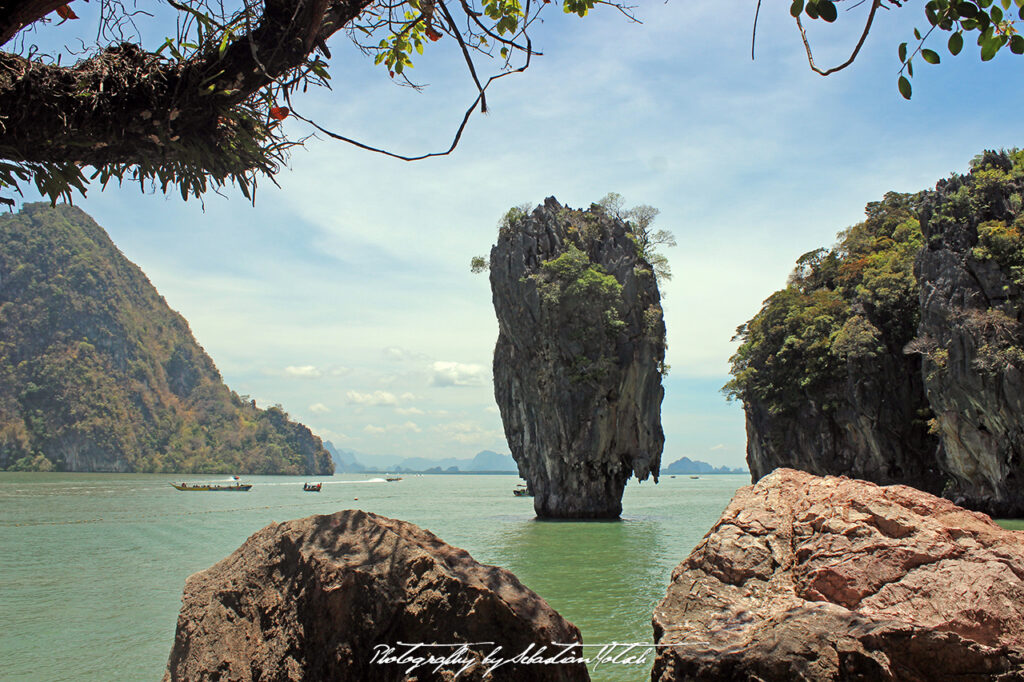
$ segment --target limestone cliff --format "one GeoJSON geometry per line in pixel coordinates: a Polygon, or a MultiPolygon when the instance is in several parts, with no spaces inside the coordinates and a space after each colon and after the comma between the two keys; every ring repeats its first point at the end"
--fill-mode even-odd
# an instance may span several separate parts
{"type": "Polygon", "coordinates": [[[744,403],[748,441],[747,460],[754,481],[778,467],[791,467],[817,474],[844,474],[881,483],[904,483],[938,494],[944,482],[934,457],[938,439],[927,429],[930,413],[923,389],[920,357],[903,353],[905,345],[914,338],[918,321],[917,286],[912,273],[913,261],[923,242],[915,213],[922,196],[889,193],[883,201],[867,205],[866,220],[843,233],[841,242],[830,250],[821,249],[802,256],[787,288],[772,295],[754,318],[737,331],[743,342],[732,359],[733,378],[725,390],[744,403]]]}
{"type": "Polygon", "coordinates": [[[309,428],[290,420],[279,407],[263,411],[225,386],[215,365],[193,337],[185,318],[170,309],[142,271],[121,253],[100,226],[75,207],[28,204],[20,213],[0,216],[0,468],[73,471],[328,474],[334,470],[329,455],[309,428]]]}
{"type": "Polygon", "coordinates": [[[734,377],[725,390],[745,403],[748,438],[748,460],[754,480],[783,465],[819,474],[844,474],[881,483],[903,483],[948,497],[965,506],[999,516],[1024,515],[1024,339],[1024,152],[987,152],[976,158],[969,173],[940,181],[934,190],[911,195],[888,194],[883,202],[868,205],[868,220],[843,233],[835,249],[814,251],[800,260],[787,288],[771,296],[758,314],[738,331],[743,343],[732,360],[734,377]]]}
{"type": "Polygon", "coordinates": [[[533,494],[538,517],[573,518],[617,518],[621,512],[621,495],[631,474],[644,481],[650,473],[657,480],[664,437],[660,422],[665,345],[665,330],[657,285],[649,263],[640,257],[628,225],[609,216],[597,206],[587,211],[571,210],[550,197],[530,214],[513,209],[506,217],[490,255],[490,282],[500,331],[494,354],[495,395],[513,457],[533,494]]]}
{"type": "Polygon", "coordinates": [[[943,442],[938,461],[952,479],[947,495],[967,506],[1002,516],[1024,516],[1024,346],[1024,251],[1022,197],[1024,193],[1024,153],[986,153],[976,161],[970,173],[940,182],[922,209],[922,227],[928,243],[917,260],[917,274],[920,281],[921,320],[918,347],[924,355],[925,386],[943,442]]]}

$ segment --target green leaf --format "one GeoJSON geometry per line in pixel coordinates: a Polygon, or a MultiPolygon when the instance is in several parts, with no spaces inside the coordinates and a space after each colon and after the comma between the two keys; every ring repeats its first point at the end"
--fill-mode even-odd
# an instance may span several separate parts
{"type": "Polygon", "coordinates": [[[898,49],[900,62],[904,63],[906,62],[908,43],[904,42],[899,45],[898,49]]]}
{"type": "Polygon", "coordinates": [[[1010,40],[1010,49],[1013,54],[1019,55],[1024,54],[1024,37],[1018,34],[1013,36],[1010,40]]]}
{"type": "Polygon", "coordinates": [[[898,81],[898,88],[901,95],[907,100],[911,99],[911,94],[912,90],[911,85],[909,81],[905,76],[901,76],[898,81]]]}
{"type": "Polygon", "coordinates": [[[994,58],[1000,46],[1000,42],[995,38],[989,38],[982,43],[981,50],[981,61],[988,61],[994,58]]]}
{"type": "Polygon", "coordinates": [[[958,5],[957,10],[961,18],[975,18],[978,14],[978,10],[976,6],[968,2],[965,2],[958,5]]]}
{"type": "Polygon", "coordinates": [[[999,7],[995,6],[990,10],[990,15],[993,23],[998,24],[1002,22],[1003,18],[1003,11],[999,7]]]}
{"type": "Polygon", "coordinates": [[[1012,2],[1012,0],[1001,0],[1001,4],[1004,10],[1009,10],[1011,6],[1012,2]]]}
{"type": "Polygon", "coordinates": [[[928,64],[940,64],[940,56],[934,51],[930,49],[925,48],[921,50],[922,57],[928,64]]]}
{"type": "Polygon", "coordinates": [[[790,9],[790,14],[795,18],[799,16],[803,10],[804,6],[804,0],[793,0],[790,9]]]}
{"type": "Polygon", "coordinates": [[[951,35],[948,42],[948,48],[951,54],[955,56],[961,52],[964,43],[962,34],[959,31],[951,35]]]}
{"type": "Polygon", "coordinates": [[[837,18],[837,10],[832,0],[819,0],[818,9],[820,15],[822,19],[829,23],[834,22],[837,18]]]}
{"type": "Polygon", "coordinates": [[[913,71],[912,60],[906,62],[906,66],[909,77],[913,77],[913,71]]]}
{"type": "Polygon", "coordinates": [[[805,8],[805,13],[812,19],[818,19],[820,15],[819,15],[817,6],[817,2],[808,2],[805,8]]]}

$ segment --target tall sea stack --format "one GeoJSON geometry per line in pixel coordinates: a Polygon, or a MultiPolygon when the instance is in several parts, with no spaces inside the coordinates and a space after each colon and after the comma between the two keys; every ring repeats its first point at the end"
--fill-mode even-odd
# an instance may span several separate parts
{"type": "Polygon", "coordinates": [[[587,211],[568,209],[550,197],[530,214],[514,208],[504,219],[490,257],[490,281],[500,330],[494,354],[494,391],[511,452],[533,495],[536,514],[542,518],[618,518],[621,512],[621,495],[631,474],[644,481],[650,473],[657,480],[664,437],[660,421],[665,348],[665,329],[657,284],[650,264],[640,255],[629,226],[596,206],[587,211]]]}

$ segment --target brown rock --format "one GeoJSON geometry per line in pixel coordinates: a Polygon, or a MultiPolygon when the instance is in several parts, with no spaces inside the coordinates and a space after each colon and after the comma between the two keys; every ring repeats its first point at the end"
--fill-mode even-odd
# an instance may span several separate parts
{"type": "MultiPolygon", "coordinates": [[[[580,642],[580,632],[507,570],[477,563],[466,551],[448,545],[416,525],[355,510],[270,525],[254,534],[232,555],[187,580],[173,648],[164,680],[200,681],[367,680],[453,680],[463,662],[439,666],[425,663],[409,671],[412,661],[381,663],[383,657],[449,656],[458,652],[453,646],[414,650],[398,643],[448,644],[477,643],[457,657],[475,662],[458,680],[482,680],[488,666],[480,663],[485,656],[510,658],[533,645],[532,654],[546,645],[545,658],[566,650],[551,643],[580,642]]],[[[487,678],[497,680],[589,680],[585,664],[507,664],[487,678]]]]}
{"type": "Polygon", "coordinates": [[[822,477],[780,468],[754,485],[740,489],[713,529],[673,573],[667,595],[655,610],[653,621],[656,642],[663,646],[655,662],[652,680],[951,680],[1024,680],[1024,534],[999,528],[986,516],[906,486],[882,486],[841,477],[822,477]]]}

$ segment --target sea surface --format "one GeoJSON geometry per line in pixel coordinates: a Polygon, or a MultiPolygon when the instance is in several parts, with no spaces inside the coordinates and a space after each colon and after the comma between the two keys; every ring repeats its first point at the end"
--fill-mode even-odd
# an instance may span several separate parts
{"type": "MultiPolygon", "coordinates": [[[[684,559],[716,521],[737,488],[750,482],[747,476],[662,477],[660,484],[630,482],[624,496],[621,522],[544,522],[534,519],[532,499],[512,496],[518,477],[502,475],[407,475],[395,483],[370,474],[323,477],[322,493],[303,493],[301,478],[247,475],[254,488],[244,493],[177,492],[168,484],[173,481],[212,481],[223,477],[149,475],[0,473],[0,676],[1,680],[80,681],[160,680],[170,651],[185,578],[231,554],[250,535],[271,522],[356,508],[416,523],[451,544],[468,550],[476,560],[508,569],[581,629],[584,643],[652,642],[651,612],[664,595],[672,569],[684,559]]],[[[594,680],[649,680],[652,656],[644,666],[602,665],[590,669],[594,680]]]]}

